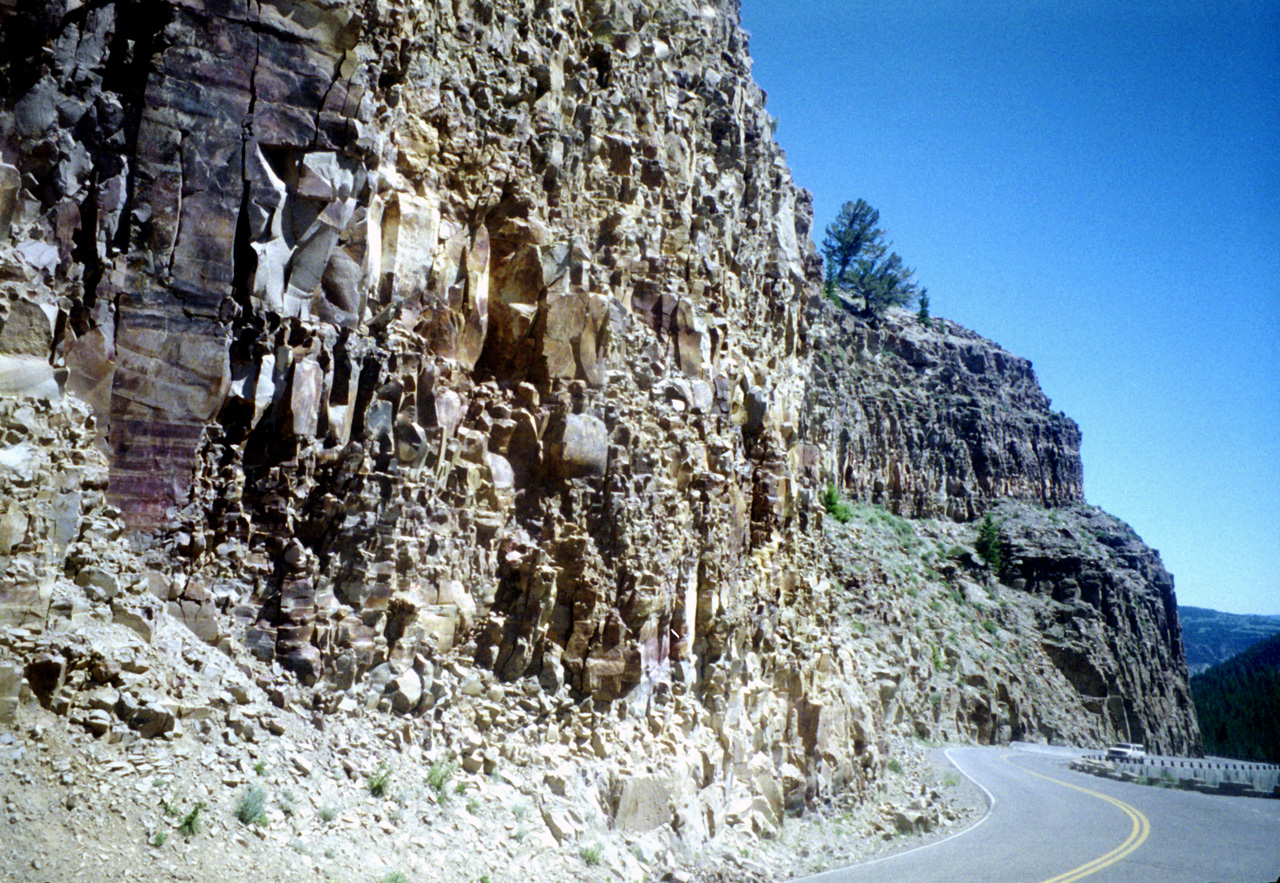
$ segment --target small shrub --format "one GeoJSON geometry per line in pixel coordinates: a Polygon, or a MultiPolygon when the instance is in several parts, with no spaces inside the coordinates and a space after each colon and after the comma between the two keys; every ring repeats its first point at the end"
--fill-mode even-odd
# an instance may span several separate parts
{"type": "Polygon", "coordinates": [[[339,810],[335,805],[326,803],[321,806],[317,812],[318,817],[324,822],[329,823],[333,821],[339,814],[339,810]]]}
{"type": "Polygon", "coordinates": [[[265,806],[267,794],[263,788],[255,786],[248,789],[239,802],[235,811],[236,818],[245,825],[253,824],[265,826],[268,820],[265,811],[265,806]]]}
{"type": "Polygon", "coordinates": [[[600,864],[602,859],[602,847],[598,844],[592,844],[582,848],[580,853],[583,860],[588,866],[596,866],[600,864]]]}
{"type": "Polygon", "coordinates": [[[839,495],[834,485],[829,484],[823,495],[822,501],[826,512],[838,522],[844,524],[852,520],[854,514],[852,508],[847,504],[840,500],[839,495]]]}
{"type": "Polygon", "coordinates": [[[180,822],[177,829],[179,833],[186,837],[194,836],[200,829],[200,813],[206,805],[203,801],[199,801],[183,818],[180,822]]]}
{"type": "Polygon", "coordinates": [[[433,763],[428,771],[427,779],[428,785],[436,794],[439,801],[444,802],[448,797],[447,784],[457,770],[451,761],[442,758],[433,763]]]}
{"type": "Polygon", "coordinates": [[[982,620],[982,627],[990,634],[994,635],[998,632],[998,627],[996,623],[990,619],[982,620]]]}
{"type": "Polygon", "coordinates": [[[456,784],[454,789],[454,793],[460,796],[465,794],[467,790],[467,782],[459,780],[456,784]]]}
{"type": "Polygon", "coordinates": [[[296,797],[289,789],[282,792],[277,801],[282,812],[287,816],[293,816],[296,811],[296,797]]]}
{"type": "Polygon", "coordinates": [[[888,761],[887,766],[888,770],[896,774],[900,774],[903,772],[903,768],[900,762],[895,758],[893,758],[888,761]]]}
{"type": "Polygon", "coordinates": [[[404,873],[400,871],[389,871],[382,879],[382,883],[408,883],[408,879],[404,873]]]}
{"type": "Polygon", "coordinates": [[[152,840],[152,845],[157,848],[162,847],[168,839],[168,832],[162,830],[155,833],[152,840]]]}
{"type": "Polygon", "coordinates": [[[255,763],[253,768],[257,776],[264,776],[266,769],[266,764],[264,760],[260,760],[255,763]]]}
{"type": "Polygon", "coordinates": [[[468,812],[474,815],[480,810],[481,806],[480,800],[476,797],[472,797],[467,800],[466,807],[468,812]]]}
{"type": "Polygon", "coordinates": [[[389,785],[392,772],[390,767],[386,762],[382,762],[367,778],[367,786],[372,796],[381,798],[386,795],[389,785]]]}
{"type": "Polygon", "coordinates": [[[957,787],[960,783],[960,777],[957,773],[949,772],[944,775],[944,784],[948,787],[957,787]]]}
{"type": "Polygon", "coordinates": [[[530,811],[529,805],[525,803],[517,803],[512,808],[513,814],[517,821],[524,821],[527,817],[530,811]]]}

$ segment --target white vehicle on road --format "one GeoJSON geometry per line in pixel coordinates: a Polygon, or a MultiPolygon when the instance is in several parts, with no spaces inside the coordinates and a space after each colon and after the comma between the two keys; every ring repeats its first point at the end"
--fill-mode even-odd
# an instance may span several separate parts
{"type": "Polygon", "coordinates": [[[1140,743],[1129,743],[1123,742],[1110,746],[1107,750],[1106,756],[1108,760],[1143,761],[1146,757],[1144,745],[1140,743]]]}

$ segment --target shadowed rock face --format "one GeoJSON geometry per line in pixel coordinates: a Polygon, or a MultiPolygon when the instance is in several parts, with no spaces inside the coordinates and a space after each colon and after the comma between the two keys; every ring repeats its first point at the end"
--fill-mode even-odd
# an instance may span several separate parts
{"type": "Polygon", "coordinates": [[[994,511],[1002,526],[1002,543],[1007,559],[1001,575],[1005,582],[1038,598],[1037,623],[1044,650],[1083,698],[1085,706],[1099,715],[1101,729],[1120,741],[1143,742],[1152,753],[1201,753],[1201,740],[1188,685],[1182,637],[1171,575],[1165,570],[1157,553],[1145,545],[1129,526],[1100,510],[1077,506],[1059,513],[1004,503],[994,511]]]}
{"type": "MultiPolygon", "coordinates": [[[[556,697],[647,709],[666,748],[691,739],[698,775],[679,777],[689,829],[725,818],[688,796],[734,778],[763,801],[737,817],[767,827],[787,800],[865,784],[876,767],[882,725],[859,686],[865,667],[820,620],[833,609],[820,551],[815,489],[830,482],[905,514],[970,519],[1003,497],[1054,505],[1080,500],[1078,432],[1040,393],[1029,364],[951,323],[926,333],[898,314],[868,326],[811,302],[819,282],[808,194],[793,185],[750,68],[735,2],[356,2],[165,0],[0,5],[0,290],[10,307],[0,348],[0,393],[54,398],[62,389],[90,403],[110,465],[109,502],[173,575],[152,591],[208,642],[235,639],[309,683],[344,691],[373,671],[400,677],[395,710],[420,715],[435,699],[412,685],[449,653],[556,697]]],[[[15,555],[35,541],[13,515],[2,534],[15,555]]]]}

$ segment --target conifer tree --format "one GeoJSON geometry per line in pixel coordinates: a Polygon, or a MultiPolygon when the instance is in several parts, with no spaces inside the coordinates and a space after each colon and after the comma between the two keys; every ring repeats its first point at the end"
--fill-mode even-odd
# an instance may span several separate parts
{"type": "Polygon", "coordinates": [[[846,298],[861,300],[863,314],[878,317],[890,306],[909,306],[919,291],[913,278],[915,272],[906,266],[898,254],[890,251],[885,239],[885,231],[878,227],[879,212],[860,198],[855,202],[845,203],[835,221],[827,227],[822,246],[825,266],[828,292],[838,292],[846,298]]]}
{"type": "Polygon", "coordinates": [[[1002,566],[1000,535],[1000,526],[988,512],[984,516],[980,526],[975,548],[993,573],[999,574],[1002,566]]]}

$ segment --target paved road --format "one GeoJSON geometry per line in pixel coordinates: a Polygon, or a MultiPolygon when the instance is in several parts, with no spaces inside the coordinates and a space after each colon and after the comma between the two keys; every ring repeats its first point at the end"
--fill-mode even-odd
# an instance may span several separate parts
{"type": "Polygon", "coordinates": [[[964,747],[947,752],[954,764],[987,791],[994,804],[987,816],[972,828],[935,844],[851,868],[805,878],[805,883],[1147,883],[1271,883],[1280,877],[1280,801],[1216,796],[1115,782],[1069,770],[1070,752],[1049,749],[1043,751],[964,747]]]}

